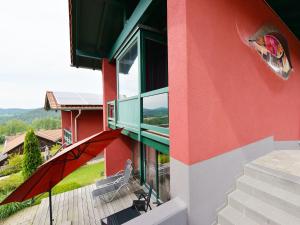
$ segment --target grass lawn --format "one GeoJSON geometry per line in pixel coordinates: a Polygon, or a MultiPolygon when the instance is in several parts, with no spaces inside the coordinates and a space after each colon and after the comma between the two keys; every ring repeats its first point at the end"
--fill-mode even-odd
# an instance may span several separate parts
{"type": "MultiPolygon", "coordinates": [[[[104,163],[103,161],[95,164],[86,165],[81,167],[66,177],[52,189],[52,193],[53,195],[73,190],[93,183],[97,180],[104,176],[104,163]]],[[[37,198],[36,200],[36,204],[39,204],[42,199],[48,197],[48,193],[45,193],[37,198]]]]}
{"type": "Polygon", "coordinates": [[[3,150],[4,146],[2,143],[0,146],[0,154],[3,150]]]}
{"type": "MultiPolygon", "coordinates": [[[[97,180],[103,177],[104,171],[104,163],[103,161],[95,164],[86,165],[81,167],[66,177],[52,189],[52,191],[53,195],[61,193],[82,187],[93,183],[97,180]]],[[[7,183],[15,183],[15,182],[20,184],[22,181],[22,174],[20,173],[16,173],[18,174],[14,174],[9,177],[2,180],[0,180],[0,188],[2,185],[2,187],[7,185],[7,183]]],[[[42,199],[46,197],[48,197],[48,193],[46,193],[41,195],[36,198],[36,204],[39,204],[42,199]]]]}
{"type": "MultiPolygon", "coordinates": [[[[95,180],[100,179],[104,174],[104,161],[94,164],[86,165],[81,167],[66,177],[51,190],[54,195],[61,193],[85,186],[91,184],[95,182],[95,180]]],[[[11,190],[13,190],[23,182],[23,178],[21,172],[13,174],[4,179],[0,180],[0,201],[4,199],[11,190]]],[[[13,203],[2,206],[0,206],[0,220],[5,218],[24,208],[32,205],[30,200],[20,203],[13,203]]],[[[48,193],[44,193],[44,194],[37,196],[34,203],[35,205],[40,203],[42,199],[48,197],[48,193]]]]}
{"type": "Polygon", "coordinates": [[[66,185],[64,184],[71,183],[76,183],[80,185],[81,186],[85,186],[93,183],[101,177],[101,173],[103,177],[103,175],[104,169],[104,163],[103,161],[95,164],[86,165],[80,168],[72,173],[60,182],[57,186],[66,185]]]}

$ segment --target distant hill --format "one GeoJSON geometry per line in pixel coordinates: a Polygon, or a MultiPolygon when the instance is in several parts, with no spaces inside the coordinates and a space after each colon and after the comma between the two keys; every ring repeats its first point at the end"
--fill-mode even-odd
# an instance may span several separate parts
{"type": "Polygon", "coordinates": [[[168,108],[160,107],[162,108],[150,109],[144,108],[143,111],[143,115],[146,117],[159,117],[168,115],[168,108]]]}
{"type": "Polygon", "coordinates": [[[60,114],[59,112],[51,111],[46,111],[42,108],[32,109],[20,109],[16,108],[2,109],[0,107],[0,124],[2,124],[10,120],[15,119],[21,120],[25,122],[30,123],[35,119],[40,119],[52,117],[50,118],[60,118],[60,114]]]}

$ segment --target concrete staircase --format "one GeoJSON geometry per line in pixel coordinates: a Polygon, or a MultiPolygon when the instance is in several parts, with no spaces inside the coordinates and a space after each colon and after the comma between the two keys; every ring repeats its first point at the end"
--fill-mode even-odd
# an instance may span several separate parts
{"type": "Polygon", "coordinates": [[[249,163],[244,168],[244,175],[237,180],[236,184],[236,188],[228,197],[228,205],[218,213],[218,224],[221,225],[300,225],[300,177],[290,175],[264,167],[254,163],[249,163]]]}

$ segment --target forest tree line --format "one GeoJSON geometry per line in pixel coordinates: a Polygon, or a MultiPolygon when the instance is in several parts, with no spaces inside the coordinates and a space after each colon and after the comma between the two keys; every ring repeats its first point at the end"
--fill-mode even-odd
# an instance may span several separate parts
{"type": "Polygon", "coordinates": [[[5,140],[5,136],[10,136],[25,132],[29,129],[31,128],[35,130],[48,130],[57,129],[61,128],[61,121],[59,117],[51,117],[47,118],[35,119],[30,123],[26,122],[22,120],[17,119],[13,119],[6,122],[2,124],[0,124],[0,144],[3,144],[5,140]]]}

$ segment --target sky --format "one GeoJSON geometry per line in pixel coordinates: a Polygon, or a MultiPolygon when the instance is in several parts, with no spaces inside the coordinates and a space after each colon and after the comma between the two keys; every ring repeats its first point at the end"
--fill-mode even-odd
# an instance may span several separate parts
{"type": "Polygon", "coordinates": [[[28,0],[24,1],[16,0],[11,0],[7,1],[1,1],[0,8],[0,108],[34,108],[43,107],[46,90],[57,91],[66,91],[102,94],[101,72],[91,70],[74,68],[70,66],[70,44],[69,33],[68,0],[28,0]]]}

